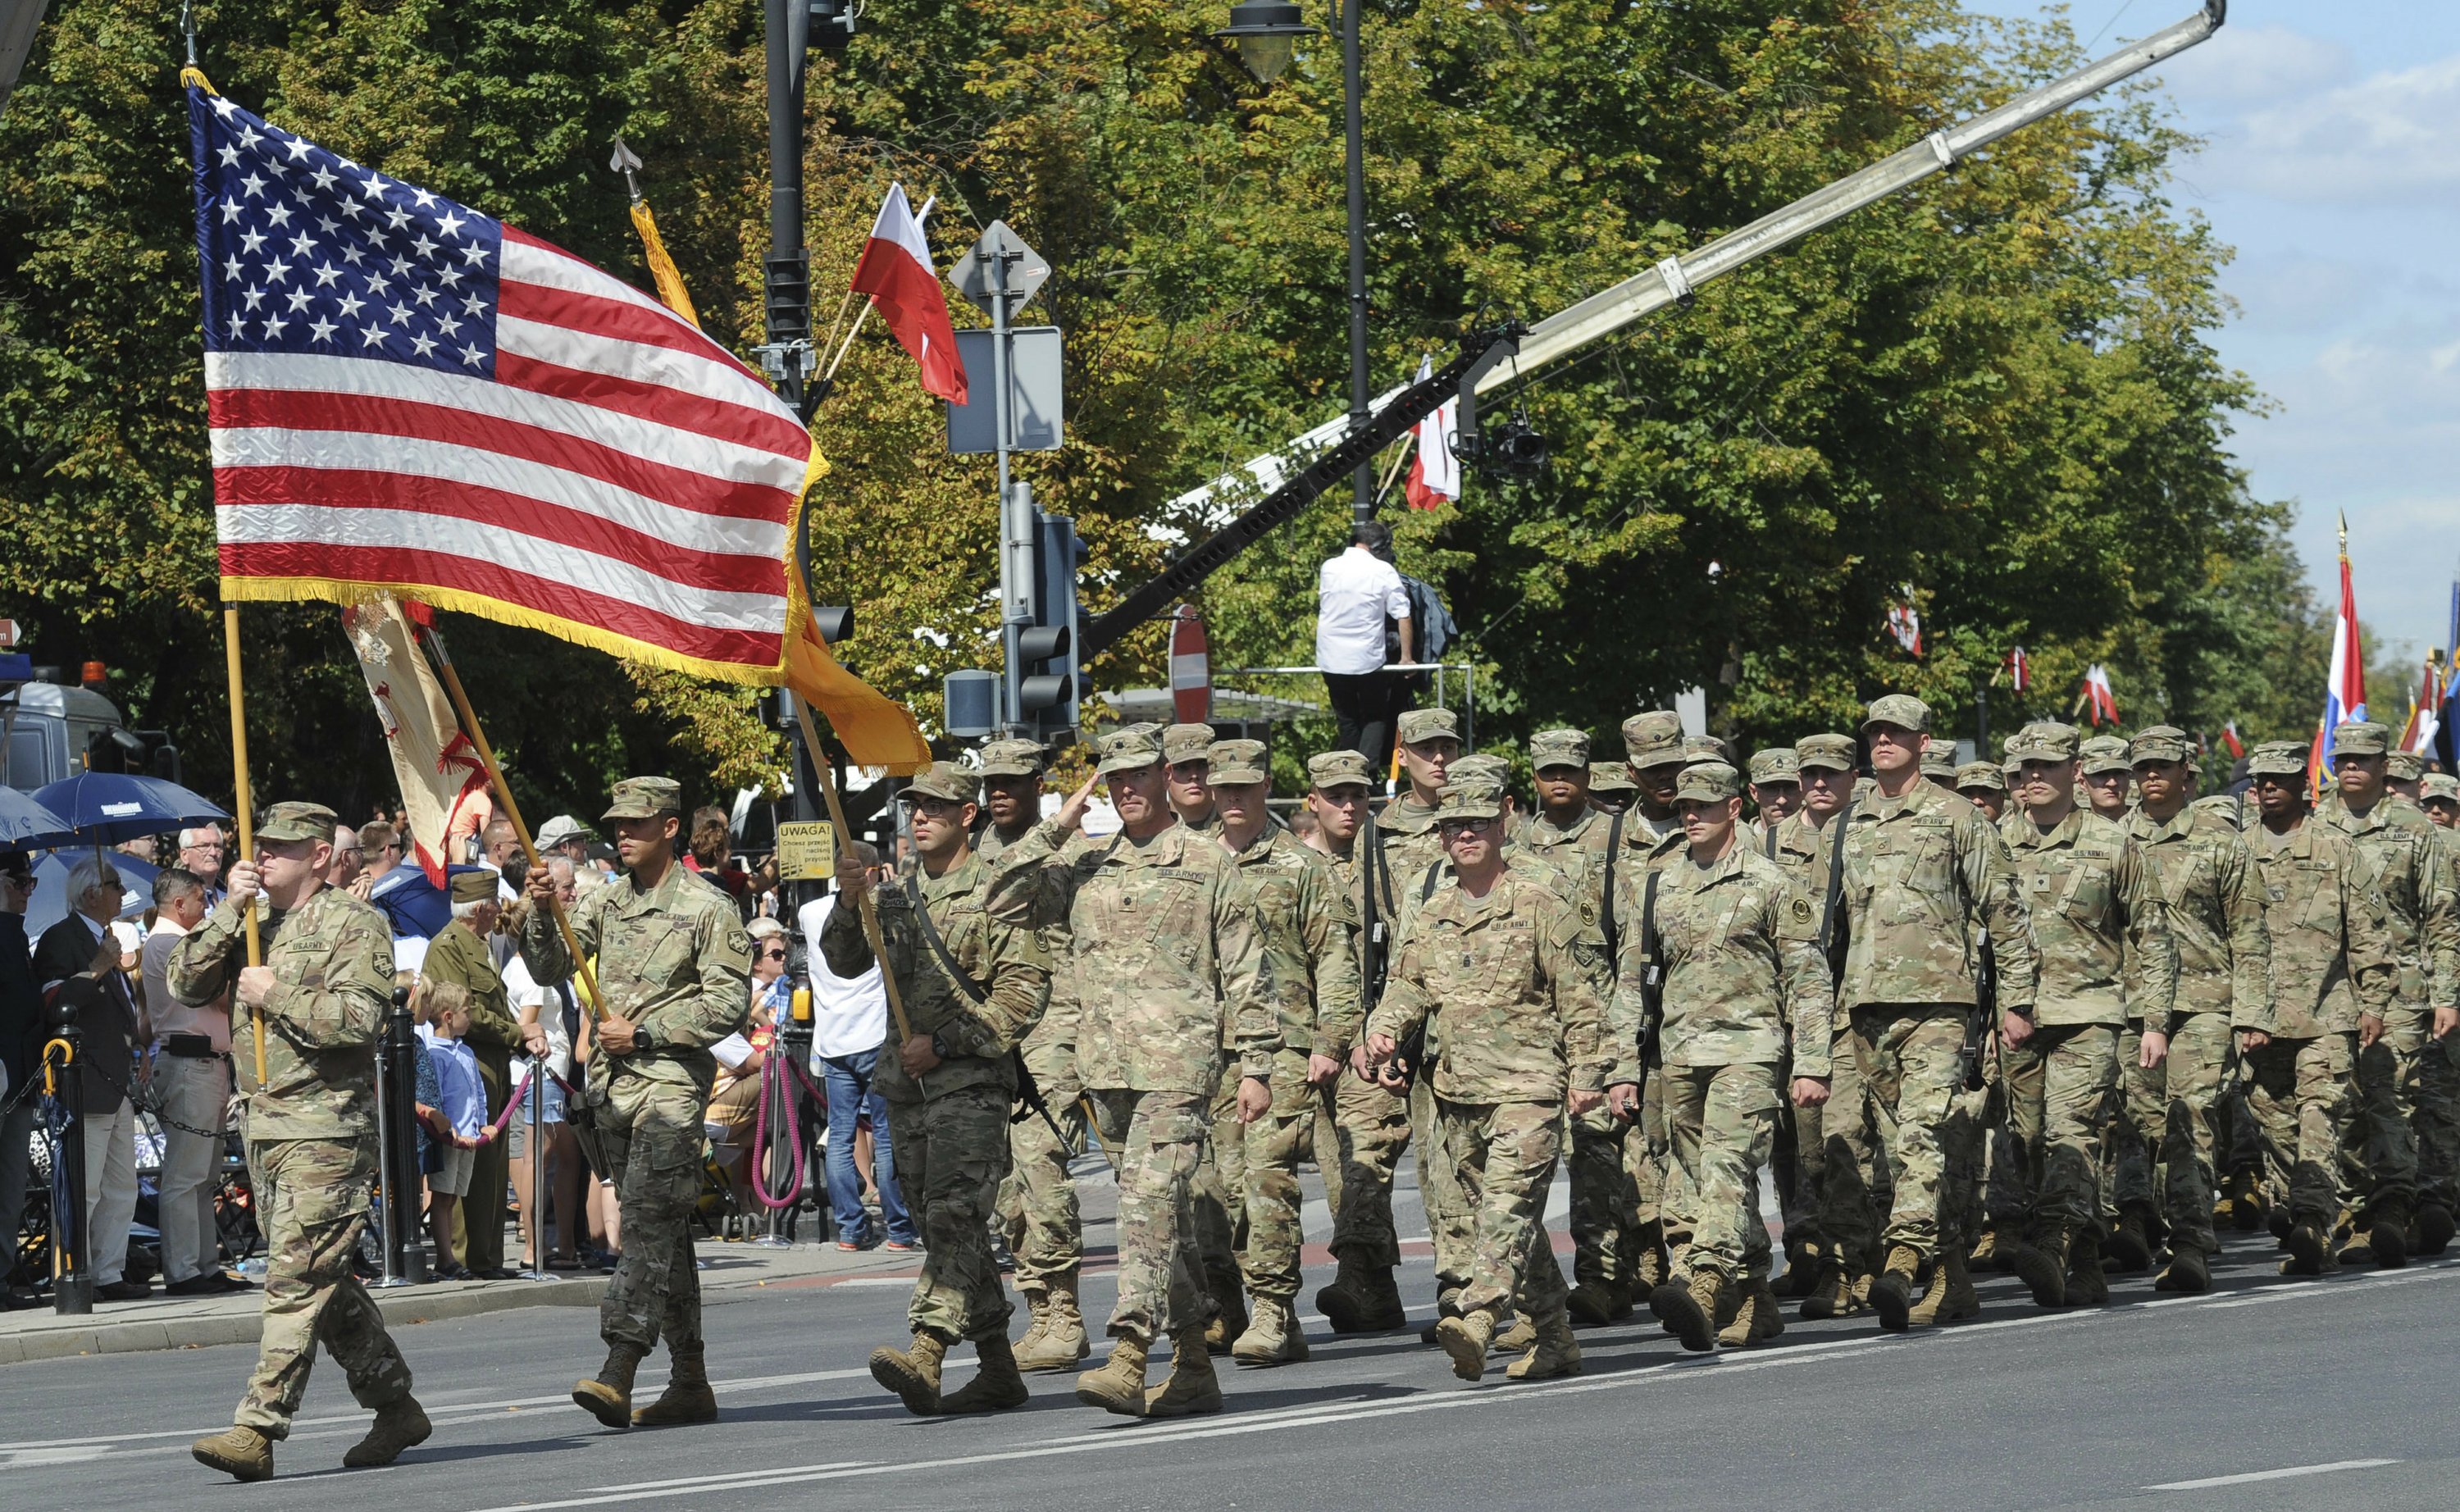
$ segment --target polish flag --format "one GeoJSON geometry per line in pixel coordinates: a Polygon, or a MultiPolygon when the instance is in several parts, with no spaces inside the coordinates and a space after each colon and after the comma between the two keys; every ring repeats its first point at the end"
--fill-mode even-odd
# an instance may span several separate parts
{"type": "Polygon", "coordinates": [[[920,367],[922,386],[930,394],[961,406],[967,402],[968,387],[938,274],[921,226],[901,183],[891,185],[852,278],[852,289],[870,295],[886,327],[920,367]]]}
{"type": "Polygon", "coordinates": [[[2029,692],[2031,685],[2031,663],[2025,650],[2020,646],[2009,650],[2004,662],[2004,668],[2014,692],[2020,694],[2029,692]]]}
{"type": "Polygon", "coordinates": [[[2106,720],[2113,726],[2121,722],[2108,672],[2102,664],[2092,664],[2086,673],[2079,696],[2079,703],[2088,706],[2089,721],[2097,728],[2106,720]]]}
{"type": "MultiPolygon", "coordinates": [[[[1460,466],[1452,447],[1457,433],[1458,402],[1456,398],[1445,402],[1416,427],[1414,453],[1405,483],[1405,496],[1410,507],[1423,510],[1436,509],[1443,501],[1457,500],[1461,494],[1460,466]]],[[[1423,356],[1413,381],[1423,381],[1432,375],[1431,358],[1423,356]]]]}
{"type": "Polygon", "coordinates": [[[2245,751],[2234,719],[2225,722],[2221,735],[2222,745],[2234,760],[2244,756],[2245,751]]]}

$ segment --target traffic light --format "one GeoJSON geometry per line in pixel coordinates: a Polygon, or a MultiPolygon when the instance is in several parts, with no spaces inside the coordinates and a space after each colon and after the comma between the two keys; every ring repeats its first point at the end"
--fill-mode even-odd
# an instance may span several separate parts
{"type": "Polygon", "coordinates": [[[1078,730],[1080,700],[1090,694],[1090,678],[1081,669],[1076,649],[1079,622],[1076,584],[1088,550],[1075,534],[1072,519],[1036,510],[1032,623],[1018,632],[1018,656],[1028,673],[1019,683],[1020,712],[1043,740],[1066,743],[1078,730]]]}

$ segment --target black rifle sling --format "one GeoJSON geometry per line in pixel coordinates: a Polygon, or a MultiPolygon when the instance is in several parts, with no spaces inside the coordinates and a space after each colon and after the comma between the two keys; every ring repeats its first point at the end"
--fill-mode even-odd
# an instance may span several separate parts
{"type": "Polygon", "coordinates": [[[1624,813],[1619,811],[1612,815],[1609,830],[1608,855],[1605,862],[1601,914],[1601,930],[1607,948],[1607,959],[1619,970],[1619,929],[1616,912],[1616,873],[1623,831],[1624,813]]]}
{"type": "Polygon", "coordinates": [[[1831,821],[1836,826],[1832,841],[1829,871],[1823,897],[1823,913],[1816,939],[1817,946],[1822,955],[1833,961],[1833,941],[1836,914],[1841,899],[1843,884],[1842,858],[1846,829],[1853,818],[1854,806],[1850,799],[1831,821]]]}
{"type": "Polygon", "coordinates": [[[1661,958],[1662,947],[1655,927],[1654,909],[1661,875],[1659,869],[1652,865],[1644,882],[1640,941],[1644,958],[1642,982],[1644,1009],[1641,1050],[1645,1056],[1662,1030],[1664,964],[1661,958]]]}
{"type": "Polygon", "coordinates": [[[910,876],[902,880],[902,887],[915,914],[923,938],[941,966],[958,988],[971,1002],[979,1006],[987,1000],[987,988],[963,969],[954,958],[930,915],[915,879],[910,876]]]}

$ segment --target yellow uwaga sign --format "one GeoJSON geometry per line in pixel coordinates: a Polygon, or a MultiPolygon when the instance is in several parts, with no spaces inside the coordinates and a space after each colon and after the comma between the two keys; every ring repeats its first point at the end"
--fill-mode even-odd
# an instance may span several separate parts
{"type": "Polygon", "coordinates": [[[834,826],[829,820],[782,822],[777,826],[776,858],[781,881],[825,881],[833,878],[836,848],[834,826]]]}

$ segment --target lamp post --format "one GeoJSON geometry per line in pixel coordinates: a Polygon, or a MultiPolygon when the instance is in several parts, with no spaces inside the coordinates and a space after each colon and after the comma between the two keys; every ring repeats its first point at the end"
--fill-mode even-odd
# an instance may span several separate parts
{"type": "MultiPolygon", "coordinates": [[[[1350,375],[1349,422],[1354,431],[1369,419],[1366,220],[1363,139],[1363,72],[1360,29],[1361,0],[1335,0],[1343,40],[1350,375]]],[[[1298,39],[1316,34],[1294,0],[1242,0],[1230,11],[1230,24],[1214,35],[1236,45],[1242,64],[1259,82],[1270,87],[1291,64],[1298,39]]],[[[1353,518],[1360,522],[1373,518],[1374,481],[1372,462],[1362,463],[1353,475],[1353,518]]]]}

